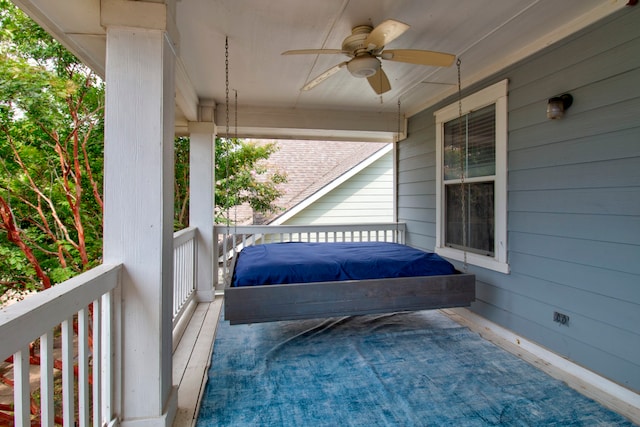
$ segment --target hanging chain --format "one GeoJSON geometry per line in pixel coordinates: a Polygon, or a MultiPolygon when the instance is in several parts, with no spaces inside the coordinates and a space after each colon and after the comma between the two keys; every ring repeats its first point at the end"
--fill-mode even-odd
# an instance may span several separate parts
{"type": "Polygon", "coordinates": [[[227,191],[225,212],[226,220],[226,226],[230,227],[229,202],[229,172],[230,168],[229,149],[229,129],[230,131],[229,122],[229,117],[230,113],[229,108],[229,51],[228,36],[225,39],[225,121],[226,125],[225,130],[225,147],[226,151],[225,168],[225,186],[227,191]]]}
{"type": "Polygon", "coordinates": [[[400,99],[398,99],[397,106],[397,129],[396,142],[399,142],[400,138],[401,130],[401,103],[400,99]]]}
{"type": "Polygon", "coordinates": [[[238,91],[234,89],[235,96],[234,103],[234,137],[237,141],[238,135],[238,91]]]}
{"type": "Polygon", "coordinates": [[[225,137],[229,139],[229,78],[229,51],[228,36],[225,39],[225,96],[226,118],[226,132],[225,137]]]}
{"type": "Polygon", "coordinates": [[[456,62],[457,70],[458,96],[458,110],[459,114],[458,123],[458,134],[460,142],[460,175],[461,197],[461,218],[463,257],[463,267],[465,274],[468,270],[467,249],[467,225],[466,190],[465,180],[466,170],[466,138],[464,137],[462,123],[463,119],[462,108],[462,97],[461,74],[461,60],[459,57],[456,62]]]}
{"type": "MultiPolygon", "coordinates": [[[[234,139],[237,144],[238,138],[238,92],[234,89],[235,94],[234,111],[234,139]]],[[[234,207],[234,236],[237,235],[237,203],[234,207]]],[[[235,250],[235,244],[234,247],[235,250]]]]}
{"type": "MultiPolygon", "coordinates": [[[[396,143],[394,149],[397,152],[400,139],[401,131],[401,103],[400,98],[398,98],[397,105],[397,126],[396,143]]],[[[396,233],[395,240],[396,238],[396,243],[400,243],[404,244],[404,241],[399,241],[399,223],[397,203],[398,198],[397,191],[395,191],[395,200],[396,200],[394,213],[396,225],[396,233]]],[[[396,185],[398,181],[397,177],[398,169],[395,164],[393,168],[395,177],[396,185]]],[[[396,158],[398,156],[393,156],[396,158]]]]}

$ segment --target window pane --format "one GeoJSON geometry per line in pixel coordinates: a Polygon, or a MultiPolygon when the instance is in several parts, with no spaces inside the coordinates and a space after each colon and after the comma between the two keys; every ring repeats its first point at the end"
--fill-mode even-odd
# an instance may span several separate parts
{"type": "Polygon", "coordinates": [[[466,115],[459,119],[455,119],[444,124],[444,148],[443,152],[444,158],[444,180],[459,179],[461,176],[461,167],[464,161],[464,154],[466,135],[466,115]]]}
{"type": "Polygon", "coordinates": [[[473,111],[459,119],[452,120],[444,124],[444,180],[460,179],[463,165],[466,170],[466,177],[474,177],[495,175],[495,103],[477,111],[473,111]]]}
{"type": "Polygon", "coordinates": [[[467,152],[468,159],[467,172],[467,177],[474,177],[495,175],[495,104],[470,113],[468,121],[468,131],[469,129],[467,152]]]}
{"type": "MultiPolygon", "coordinates": [[[[494,182],[482,182],[480,183],[468,183],[464,185],[466,193],[465,201],[466,205],[466,249],[471,252],[494,256],[494,182]]],[[[445,246],[463,249],[463,237],[461,184],[445,185],[446,220],[445,235],[445,246]]]]}

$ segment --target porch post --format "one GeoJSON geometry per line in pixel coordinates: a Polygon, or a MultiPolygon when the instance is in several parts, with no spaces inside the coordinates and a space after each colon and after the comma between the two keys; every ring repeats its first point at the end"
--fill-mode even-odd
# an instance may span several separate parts
{"type": "Polygon", "coordinates": [[[199,110],[199,122],[189,122],[190,144],[190,172],[189,225],[198,228],[197,237],[197,259],[196,292],[197,300],[201,302],[213,301],[215,297],[215,285],[217,281],[217,256],[214,252],[214,235],[213,231],[215,202],[214,187],[215,135],[216,131],[214,123],[215,101],[200,101],[199,110]]]}
{"type": "MultiPolygon", "coordinates": [[[[171,426],[177,406],[177,392],[172,383],[173,210],[174,161],[173,157],[175,89],[174,84],[175,53],[166,30],[154,28],[136,28],[118,23],[104,22],[105,18],[131,18],[131,14],[114,13],[105,14],[105,9],[114,2],[103,2],[103,22],[107,28],[104,192],[105,196],[104,227],[104,263],[123,264],[121,281],[120,322],[114,333],[116,346],[115,363],[116,369],[114,407],[122,427],[171,426]]],[[[153,11],[162,11],[160,4],[141,2],[154,7],[153,11]]],[[[122,2],[115,5],[134,3],[139,2],[122,2]]]]}

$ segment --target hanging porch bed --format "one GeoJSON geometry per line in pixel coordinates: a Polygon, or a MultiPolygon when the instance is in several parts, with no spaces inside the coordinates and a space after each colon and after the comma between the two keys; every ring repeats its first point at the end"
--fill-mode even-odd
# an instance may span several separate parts
{"type": "Polygon", "coordinates": [[[450,263],[437,255],[393,242],[358,241],[354,242],[281,242],[246,246],[233,258],[225,289],[225,319],[236,324],[382,313],[468,306],[475,298],[475,275],[458,272],[450,263]]]}

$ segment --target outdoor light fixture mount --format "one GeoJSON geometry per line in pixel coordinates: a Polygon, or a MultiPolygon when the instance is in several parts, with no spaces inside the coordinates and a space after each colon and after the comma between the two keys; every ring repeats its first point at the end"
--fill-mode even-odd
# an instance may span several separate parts
{"type": "Polygon", "coordinates": [[[554,120],[562,118],[564,116],[564,112],[571,106],[573,102],[573,96],[567,93],[553,97],[548,100],[547,111],[547,118],[554,120]]]}

